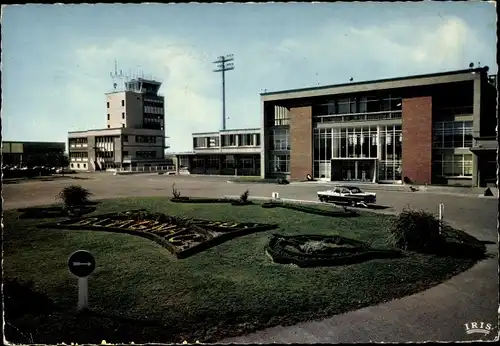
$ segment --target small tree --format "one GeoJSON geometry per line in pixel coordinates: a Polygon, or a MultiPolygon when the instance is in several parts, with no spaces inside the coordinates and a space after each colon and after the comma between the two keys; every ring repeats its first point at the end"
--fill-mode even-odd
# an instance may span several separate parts
{"type": "Polygon", "coordinates": [[[172,192],[173,196],[175,199],[179,199],[181,196],[180,192],[179,190],[175,188],[175,182],[172,186],[172,192]]]}
{"type": "Polygon", "coordinates": [[[61,190],[57,197],[62,202],[65,207],[70,208],[76,206],[81,206],[88,203],[89,199],[93,194],[88,190],[78,185],[72,185],[66,187],[61,190]]]}

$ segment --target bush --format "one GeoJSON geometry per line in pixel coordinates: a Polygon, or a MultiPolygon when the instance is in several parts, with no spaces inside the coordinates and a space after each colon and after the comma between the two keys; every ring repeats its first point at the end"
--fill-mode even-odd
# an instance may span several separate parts
{"type": "Polygon", "coordinates": [[[78,185],[73,185],[63,188],[58,195],[58,199],[62,201],[65,207],[81,206],[87,204],[89,201],[89,197],[93,195],[90,191],[78,185]]]}
{"type": "Polygon", "coordinates": [[[392,224],[390,230],[391,235],[389,239],[391,244],[405,250],[421,252],[436,252],[443,243],[443,239],[440,234],[440,221],[432,214],[421,210],[416,211],[405,208],[397,217],[392,224]]]}
{"type": "Polygon", "coordinates": [[[248,203],[249,191],[250,190],[246,190],[242,195],[241,193],[240,200],[243,205],[244,204],[248,203]]]}

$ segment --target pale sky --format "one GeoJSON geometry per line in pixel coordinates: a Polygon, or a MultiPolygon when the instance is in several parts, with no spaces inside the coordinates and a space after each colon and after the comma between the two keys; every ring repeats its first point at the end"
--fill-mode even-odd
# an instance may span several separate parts
{"type": "Polygon", "coordinates": [[[265,89],[269,91],[299,88],[348,82],[350,77],[358,81],[440,72],[467,68],[470,62],[480,63],[496,73],[496,12],[493,3],[470,1],[463,2],[340,3],[312,4],[302,3],[270,4],[74,5],[33,5],[11,6],[3,9],[2,28],[2,129],[3,140],[34,141],[67,141],[67,132],[106,127],[106,111],[105,92],[111,91],[113,83],[110,74],[117,58],[119,68],[127,74],[140,66],[144,73],[154,75],[164,83],[161,90],[166,102],[166,127],[172,151],[192,150],[191,132],[218,131],[221,126],[221,75],[212,71],[215,67],[212,63],[218,56],[233,53],[235,58],[235,70],[228,72],[226,82],[227,128],[260,127],[260,93],[265,89]]]}

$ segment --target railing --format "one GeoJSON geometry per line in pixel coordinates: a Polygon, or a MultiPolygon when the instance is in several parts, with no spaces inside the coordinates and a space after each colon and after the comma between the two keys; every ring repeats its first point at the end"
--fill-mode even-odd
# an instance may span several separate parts
{"type": "Polygon", "coordinates": [[[313,121],[316,123],[336,123],[345,122],[368,121],[390,120],[401,119],[402,117],[402,111],[394,111],[392,112],[366,113],[360,114],[355,114],[333,115],[322,115],[313,117],[313,121]]]}
{"type": "Polygon", "coordinates": [[[171,165],[167,166],[144,166],[123,168],[118,168],[117,171],[120,172],[163,172],[174,171],[176,170],[174,165],[171,165]]]}

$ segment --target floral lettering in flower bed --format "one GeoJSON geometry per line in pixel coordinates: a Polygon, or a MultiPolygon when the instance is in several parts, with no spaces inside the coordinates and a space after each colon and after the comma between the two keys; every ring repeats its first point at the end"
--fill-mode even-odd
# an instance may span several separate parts
{"type": "Polygon", "coordinates": [[[276,228],[278,225],[254,223],[244,223],[183,218],[159,213],[151,213],[141,209],[118,213],[112,213],[82,218],[67,220],[39,226],[45,228],[88,230],[94,230],[126,233],[144,237],[157,242],[164,246],[178,258],[185,258],[206,249],[236,237],[252,233],[276,228]]]}
{"type": "Polygon", "coordinates": [[[374,249],[362,242],[339,236],[311,235],[288,236],[273,234],[265,250],[275,263],[286,264],[294,264],[300,267],[335,266],[340,265],[345,265],[362,262],[373,259],[396,258],[403,256],[401,252],[397,250],[382,250],[374,249]]]}

